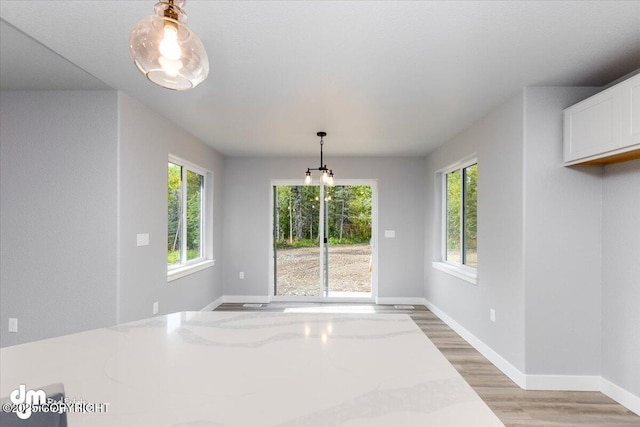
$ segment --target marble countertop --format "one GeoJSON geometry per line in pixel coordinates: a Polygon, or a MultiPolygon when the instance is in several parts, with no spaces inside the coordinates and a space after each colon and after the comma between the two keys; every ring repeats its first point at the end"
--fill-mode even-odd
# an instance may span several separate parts
{"type": "Polygon", "coordinates": [[[234,312],[182,312],[121,325],[0,349],[0,396],[5,397],[22,384],[31,389],[62,382],[67,397],[93,403],[108,403],[108,413],[69,413],[68,426],[350,426],[503,426],[499,420],[409,317],[403,314],[337,314],[234,312]]]}

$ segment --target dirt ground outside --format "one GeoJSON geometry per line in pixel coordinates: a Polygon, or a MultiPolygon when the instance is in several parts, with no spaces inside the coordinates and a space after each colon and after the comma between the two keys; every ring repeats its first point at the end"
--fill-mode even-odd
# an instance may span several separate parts
{"type": "MultiPolygon", "coordinates": [[[[320,251],[319,247],[309,248],[277,249],[277,296],[319,296],[319,261],[320,251]]],[[[371,274],[370,270],[371,248],[369,244],[356,244],[352,245],[337,245],[329,246],[329,291],[334,292],[371,292],[371,274]]]]}

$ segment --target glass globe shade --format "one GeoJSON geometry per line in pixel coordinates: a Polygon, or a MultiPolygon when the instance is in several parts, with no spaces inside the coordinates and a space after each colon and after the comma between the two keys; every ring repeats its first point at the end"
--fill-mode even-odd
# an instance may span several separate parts
{"type": "Polygon", "coordinates": [[[139,71],[152,82],[162,87],[175,90],[185,90],[193,88],[207,78],[209,71],[209,64],[207,54],[201,41],[185,24],[177,20],[164,16],[153,15],[142,19],[132,29],[129,41],[130,54],[139,71]]]}

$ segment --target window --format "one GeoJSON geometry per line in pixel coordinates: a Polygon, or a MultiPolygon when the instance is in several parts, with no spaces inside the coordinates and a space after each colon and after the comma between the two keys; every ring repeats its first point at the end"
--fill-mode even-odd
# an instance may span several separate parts
{"type": "Polygon", "coordinates": [[[205,189],[207,172],[178,159],[171,157],[168,163],[168,227],[167,250],[167,263],[169,272],[178,269],[206,262],[205,216],[205,189]]]}
{"type": "Polygon", "coordinates": [[[474,284],[478,284],[477,269],[478,263],[477,250],[477,158],[462,161],[437,173],[436,180],[440,183],[441,207],[441,253],[432,264],[434,268],[474,284]]]}
{"type": "Polygon", "coordinates": [[[450,263],[462,265],[473,268],[477,268],[477,161],[470,164],[464,164],[460,167],[446,172],[443,179],[445,200],[444,219],[445,239],[444,237],[443,259],[450,263]]]}

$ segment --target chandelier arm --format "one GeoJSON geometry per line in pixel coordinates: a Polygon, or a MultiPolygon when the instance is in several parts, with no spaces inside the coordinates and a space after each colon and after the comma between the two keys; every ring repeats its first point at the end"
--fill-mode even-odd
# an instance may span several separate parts
{"type": "Polygon", "coordinates": [[[322,172],[321,182],[325,185],[333,186],[333,172],[327,166],[324,162],[323,151],[323,143],[324,145],[323,137],[326,136],[326,132],[318,132],[317,134],[320,138],[320,166],[317,168],[307,168],[305,183],[308,186],[311,182],[311,171],[318,171],[322,172]]]}

